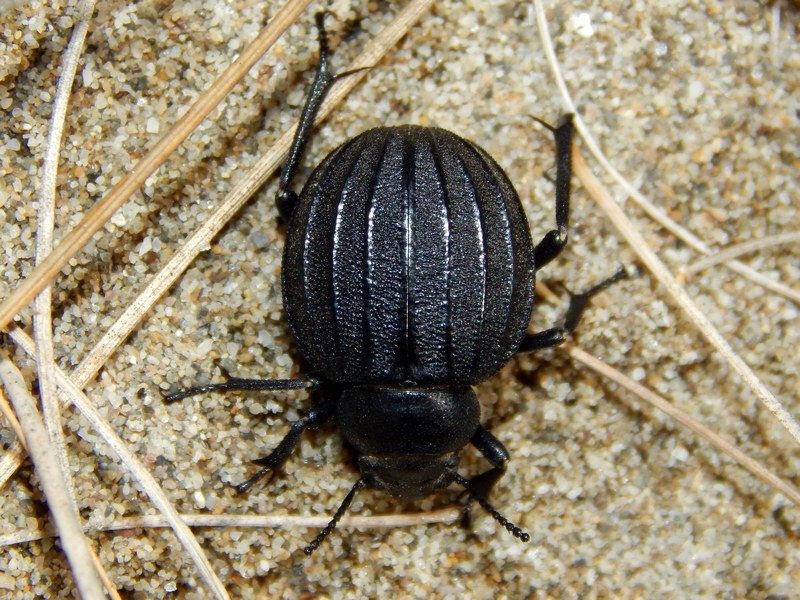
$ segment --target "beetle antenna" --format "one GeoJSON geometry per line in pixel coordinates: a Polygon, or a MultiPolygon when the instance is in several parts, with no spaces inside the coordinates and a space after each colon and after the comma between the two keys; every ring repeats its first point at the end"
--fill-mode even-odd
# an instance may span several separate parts
{"type": "Polygon", "coordinates": [[[525,531],[510,521],[498,512],[488,501],[483,495],[475,492],[470,485],[470,481],[456,472],[452,472],[452,480],[465,488],[469,498],[477,501],[482,508],[493,518],[515,537],[523,542],[528,542],[531,536],[525,531]]]}
{"type": "Polygon", "coordinates": [[[304,550],[305,555],[311,555],[335,528],[341,518],[349,507],[356,493],[361,489],[367,485],[363,478],[358,480],[347,494],[331,520],[325,527],[304,550]]]}

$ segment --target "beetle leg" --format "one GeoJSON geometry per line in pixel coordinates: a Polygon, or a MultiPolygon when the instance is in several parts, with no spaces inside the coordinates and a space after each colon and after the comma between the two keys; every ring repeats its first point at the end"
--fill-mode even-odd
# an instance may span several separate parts
{"type": "Polygon", "coordinates": [[[469,484],[469,490],[486,498],[495,484],[505,472],[509,456],[507,449],[495,436],[482,426],[479,426],[470,442],[487,460],[493,468],[470,479],[469,484]]]}
{"type": "Polygon", "coordinates": [[[246,379],[229,376],[226,371],[226,382],[218,384],[209,384],[190,388],[163,396],[164,402],[171,403],[192,396],[213,391],[272,391],[296,389],[305,389],[312,391],[320,387],[321,382],[315,378],[309,377],[301,379],[277,379],[273,380],[251,379],[246,379]]]}
{"type": "Polygon", "coordinates": [[[276,204],[280,215],[284,222],[288,224],[297,200],[297,194],[291,190],[292,182],[299,166],[304,152],[311,135],[315,120],[319,110],[325,98],[333,83],[338,79],[364,70],[368,67],[353,70],[335,75],[331,73],[328,62],[329,56],[329,51],[326,31],[324,25],[325,11],[316,13],[316,22],[320,51],[319,62],[314,80],[303,108],[297,129],[295,133],[291,147],[281,171],[279,186],[276,196],[276,204]]]}
{"type": "Polygon", "coordinates": [[[479,426],[472,438],[470,443],[475,446],[493,467],[493,468],[478,475],[469,480],[467,487],[467,500],[464,504],[462,515],[462,525],[467,528],[471,528],[472,514],[471,491],[486,498],[495,484],[505,472],[509,456],[508,451],[497,438],[482,426],[479,426]]]}
{"type": "Polygon", "coordinates": [[[335,414],[337,399],[326,399],[312,407],[305,416],[294,423],[288,433],[277,446],[268,456],[251,461],[263,467],[251,477],[234,487],[238,494],[246,492],[258,481],[270,472],[274,472],[284,464],[291,454],[305,429],[318,427],[331,418],[335,414]]]}
{"type": "Polygon", "coordinates": [[[276,197],[276,204],[282,218],[287,223],[291,215],[298,195],[290,189],[295,174],[310,136],[317,113],[334,79],[328,67],[328,59],[329,55],[326,32],[324,26],[324,12],[319,12],[316,16],[320,54],[319,62],[314,80],[302,111],[298,126],[294,136],[292,145],[281,171],[279,187],[276,197]]]}
{"type": "Polygon", "coordinates": [[[494,485],[504,473],[509,457],[508,452],[498,439],[482,426],[478,426],[471,442],[493,466],[493,468],[468,480],[457,473],[452,473],[452,480],[465,487],[468,498],[463,510],[462,523],[469,528],[471,521],[471,505],[470,500],[475,500],[497,521],[515,537],[525,542],[530,540],[529,534],[503,516],[488,502],[487,497],[494,485]]]}
{"type": "Polygon", "coordinates": [[[572,164],[571,155],[573,140],[573,125],[572,114],[564,116],[559,125],[554,127],[534,117],[534,119],[553,132],[556,144],[556,160],[557,164],[556,183],[556,225],[557,229],[549,231],[535,248],[534,264],[537,270],[555,258],[565,247],[568,239],[569,209],[572,164]]]}
{"type": "Polygon", "coordinates": [[[556,327],[533,333],[527,333],[523,339],[518,352],[527,352],[557,346],[563,343],[574,330],[593,296],[607,288],[616,282],[627,277],[627,273],[624,268],[620,268],[615,274],[581,294],[570,294],[570,301],[563,327],[556,327]]]}

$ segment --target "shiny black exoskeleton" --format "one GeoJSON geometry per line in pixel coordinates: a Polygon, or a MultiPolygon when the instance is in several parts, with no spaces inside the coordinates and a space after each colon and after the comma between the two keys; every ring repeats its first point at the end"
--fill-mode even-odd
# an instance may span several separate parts
{"type": "Polygon", "coordinates": [[[304,551],[310,554],[336,525],[358,490],[366,486],[411,499],[457,483],[515,536],[527,542],[529,535],[503,517],[487,502],[488,493],[505,470],[509,455],[501,443],[480,424],[480,406],[471,386],[494,375],[514,354],[559,345],[574,327],[591,296],[622,276],[622,272],[582,295],[573,295],[564,325],[533,334],[526,333],[534,302],[535,272],[559,254],[567,242],[571,166],[572,120],[567,118],[553,131],[557,145],[556,226],[536,247],[532,244],[528,223],[515,190],[500,166],[480,147],[442,129],[410,126],[370,129],[334,150],[314,171],[298,198],[290,188],[322,100],[336,77],[330,74],[323,17],[319,14],[320,65],[282,174],[276,203],[287,227],[282,276],[284,307],[293,336],[313,376],[295,380],[245,380],[231,377],[226,383],[195,388],[167,397],[171,401],[204,391],[224,389],[268,390],[311,389],[318,400],[268,457],[255,461],[263,468],[236,489],[241,492],[285,463],[304,429],[317,426],[335,416],[342,434],[357,455],[361,475],[327,526],[304,551]],[[470,479],[458,475],[458,452],[470,442],[485,456],[492,468],[470,479]]]}

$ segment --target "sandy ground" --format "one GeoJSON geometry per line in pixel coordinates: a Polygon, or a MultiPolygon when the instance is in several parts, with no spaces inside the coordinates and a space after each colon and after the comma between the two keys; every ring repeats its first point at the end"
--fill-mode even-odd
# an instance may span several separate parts
{"type": "MultiPolygon", "coordinates": [[[[363,530],[341,527],[311,559],[301,554],[313,528],[194,530],[233,598],[299,598],[790,597],[800,586],[799,509],[695,436],[557,351],[518,358],[478,389],[484,421],[513,455],[506,476],[491,497],[498,509],[532,533],[530,544],[519,544],[479,509],[472,534],[450,524],[363,530]]],[[[614,166],[668,215],[714,248],[800,229],[798,190],[800,118],[800,59],[797,4],[782,2],[778,14],[769,3],[604,1],[549,2],[546,10],[559,59],[579,110],[614,166]]],[[[333,424],[305,437],[281,476],[241,498],[227,488],[253,472],[248,460],[269,453],[309,402],[304,393],[214,395],[166,407],[158,392],[221,376],[221,367],[244,377],[288,377],[299,373],[281,306],[279,275],[284,233],[276,226],[275,179],[239,213],[150,313],[85,390],[184,513],[330,515],[358,476],[333,424]]],[[[554,121],[563,111],[528,3],[440,2],[374,70],[315,135],[300,179],[337,144],[369,127],[405,123],[442,126],[478,142],[501,163],[521,194],[537,240],[553,223],[553,143],[527,115],[554,121]]],[[[69,372],[191,232],[298,114],[317,58],[311,8],[212,116],[61,274],[54,287],[56,360],[69,372]]],[[[257,31],[280,2],[99,2],[69,109],[59,172],[57,238],[115,183],[257,31]]],[[[582,347],[657,391],[790,481],[800,477],[800,451],[680,313],[646,271],[597,298],[575,338],[582,347]]],[[[2,241],[2,298],[31,270],[38,179],[60,55],[69,38],[75,2],[5,8],[0,21],[0,234],[2,241]]],[[[800,330],[797,305],[719,265],[693,276],[685,289],[782,403],[800,416],[800,330]]],[[[125,598],[207,597],[202,581],[168,529],[92,532],[99,558],[125,598]]],[[[155,510],[87,422],[72,408],[64,416],[80,513],[93,528],[115,518],[155,510]]],[[[578,290],[637,260],[576,181],[570,246],[539,277],[578,290]]],[[[75,587],[58,542],[50,538],[4,547],[0,553],[0,597],[73,597],[75,587]]],[[[329,2],[334,65],[342,68],[399,8],[395,2],[329,2]]],[[[2,534],[43,530],[49,521],[36,476],[27,464],[2,490],[2,534]]],[[[674,273],[699,257],[627,201],[625,211],[674,273]]],[[[771,279],[798,288],[800,253],[797,243],[761,251],[742,259],[771,279]]],[[[366,490],[352,504],[353,515],[426,510],[448,506],[456,491],[407,505],[366,490]]],[[[533,328],[557,323],[565,306],[543,303],[534,314],[533,328]]],[[[476,473],[486,466],[472,448],[463,452],[462,473],[476,473]]],[[[14,358],[33,382],[33,364],[17,350],[14,358]]],[[[15,436],[3,423],[0,438],[5,449],[15,436]]],[[[625,194],[603,175],[616,199],[625,203],[625,194]]],[[[17,320],[30,323],[28,309],[17,320]]]]}

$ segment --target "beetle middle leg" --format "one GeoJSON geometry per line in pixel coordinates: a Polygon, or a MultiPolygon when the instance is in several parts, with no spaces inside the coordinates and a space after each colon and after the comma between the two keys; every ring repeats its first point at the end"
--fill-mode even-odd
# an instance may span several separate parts
{"type": "Polygon", "coordinates": [[[557,346],[565,342],[569,334],[573,332],[593,296],[609,287],[616,282],[627,277],[627,273],[624,268],[620,268],[615,274],[585,292],[578,294],[570,294],[570,301],[563,326],[550,328],[539,332],[526,334],[517,352],[528,352],[557,346]]]}
{"type": "Polygon", "coordinates": [[[535,120],[547,128],[554,134],[556,145],[556,161],[557,165],[556,182],[556,225],[557,229],[549,231],[535,248],[534,262],[537,270],[551,261],[560,253],[567,244],[569,220],[569,207],[572,165],[571,156],[574,129],[572,114],[563,117],[559,125],[554,127],[539,119],[534,117],[535,120]]]}

